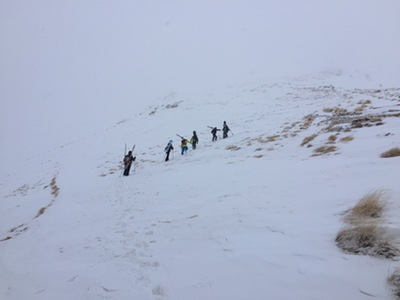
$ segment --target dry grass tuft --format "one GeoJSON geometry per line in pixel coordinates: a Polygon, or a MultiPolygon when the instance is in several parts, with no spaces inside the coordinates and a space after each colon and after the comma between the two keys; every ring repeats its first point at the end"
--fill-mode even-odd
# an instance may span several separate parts
{"type": "Polygon", "coordinates": [[[45,212],[46,208],[47,207],[42,207],[38,212],[36,216],[34,217],[37,218],[43,214],[45,212]]]}
{"type": "Polygon", "coordinates": [[[380,155],[381,158],[389,158],[393,157],[400,156],[400,148],[398,147],[394,148],[393,148],[385,152],[380,155]]]}
{"type": "Polygon", "coordinates": [[[336,151],[336,147],[331,145],[332,146],[321,146],[315,149],[314,150],[315,153],[324,154],[336,151]]]}
{"type": "Polygon", "coordinates": [[[354,109],[356,110],[353,111],[357,112],[361,112],[364,111],[367,106],[366,104],[362,104],[362,105],[354,109]]]}
{"type": "Polygon", "coordinates": [[[317,137],[317,134],[313,134],[313,135],[307,137],[303,139],[302,144],[301,142],[301,146],[303,146],[307,144],[313,140],[317,137]]]}
{"type": "Polygon", "coordinates": [[[360,100],[356,103],[358,104],[362,104],[366,105],[367,104],[371,104],[371,100],[367,100],[363,101],[364,100],[360,100]]]}
{"type": "Polygon", "coordinates": [[[381,219],[383,210],[387,204],[383,199],[384,191],[380,190],[376,190],[369,193],[362,197],[358,203],[350,210],[345,214],[344,221],[350,225],[339,231],[336,237],[336,242],[337,246],[347,253],[356,254],[367,255],[384,258],[392,259],[395,257],[400,255],[400,249],[392,241],[393,239],[387,233],[385,227],[378,226],[381,219]]]}
{"type": "Polygon", "coordinates": [[[347,114],[348,111],[346,109],[338,107],[333,107],[331,108],[325,108],[324,107],[323,112],[328,113],[332,113],[336,115],[347,114]]]}
{"type": "Polygon", "coordinates": [[[341,137],[340,142],[344,142],[345,143],[353,140],[355,138],[352,136],[347,136],[342,138],[341,137]]]}
{"type": "Polygon", "coordinates": [[[267,143],[270,141],[260,138],[258,138],[257,141],[258,142],[264,144],[262,143],[267,143]]]}
{"type": "Polygon", "coordinates": [[[369,192],[369,193],[362,197],[358,203],[350,210],[348,212],[344,219],[344,221],[350,224],[356,224],[368,222],[369,219],[375,219],[380,218],[385,207],[386,203],[383,198],[384,194],[384,191],[380,190],[369,192]]]}
{"type": "Polygon", "coordinates": [[[54,177],[51,181],[50,186],[52,190],[51,194],[55,197],[57,197],[59,193],[59,189],[60,190],[56,184],[56,177],[54,177]]]}
{"type": "Polygon", "coordinates": [[[351,254],[356,254],[367,255],[384,258],[392,259],[400,254],[400,252],[398,248],[389,242],[389,241],[377,226],[373,225],[367,225],[363,226],[359,226],[347,228],[340,230],[336,237],[335,241],[337,246],[344,251],[351,254]]]}
{"type": "Polygon", "coordinates": [[[388,277],[387,281],[389,286],[394,294],[394,297],[395,295],[396,299],[400,299],[400,269],[396,269],[394,273],[388,277]]]}
{"type": "Polygon", "coordinates": [[[225,149],[227,150],[236,151],[240,149],[241,149],[241,148],[235,145],[229,145],[228,147],[227,145],[225,149]]]}
{"type": "Polygon", "coordinates": [[[348,110],[347,112],[347,109],[343,108],[335,107],[333,113],[337,115],[347,114],[348,110]]]}
{"type": "Polygon", "coordinates": [[[330,143],[331,142],[332,143],[336,141],[337,137],[336,135],[330,135],[328,139],[330,143]]]}
{"type": "Polygon", "coordinates": [[[268,142],[273,142],[277,140],[280,136],[281,135],[275,135],[271,136],[268,136],[267,139],[268,142]]]}
{"type": "Polygon", "coordinates": [[[304,121],[303,122],[299,127],[300,130],[304,130],[309,128],[316,118],[316,115],[315,114],[311,114],[304,116],[302,120],[304,121]]]}

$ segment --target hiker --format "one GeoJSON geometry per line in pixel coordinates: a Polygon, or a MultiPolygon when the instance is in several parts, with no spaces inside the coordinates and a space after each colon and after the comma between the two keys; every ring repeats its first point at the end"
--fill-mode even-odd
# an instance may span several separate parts
{"type": "Polygon", "coordinates": [[[186,151],[187,153],[188,148],[187,144],[189,141],[184,138],[182,138],[181,143],[181,155],[183,155],[186,151]]]}
{"type": "Polygon", "coordinates": [[[190,142],[192,145],[192,149],[195,150],[196,148],[196,146],[199,140],[197,136],[196,131],[193,131],[193,135],[190,141],[190,142]]]}
{"type": "Polygon", "coordinates": [[[223,127],[222,129],[223,133],[223,137],[224,139],[228,137],[228,133],[230,130],[226,123],[226,121],[223,122],[223,127]]]}
{"type": "Polygon", "coordinates": [[[217,135],[216,135],[218,130],[219,131],[221,130],[216,128],[218,127],[215,127],[211,130],[212,136],[213,134],[212,141],[217,141],[217,135]]]}
{"type": "Polygon", "coordinates": [[[123,160],[124,164],[124,171],[123,175],[125,176],[129,176],[129,174],[132,163],[133,162],[136,160],[136,155],[135,158],[132,154],[132,151],[129,151],[127,155],[126,154],[123,160]]]}
{"type": "Polygon", "coordinates": [[[165,161],[169,161],[169,156],[171,151],[174,149],[172,144],[173,142],[174,141],[170,140],[165,148],[166,156],[165,161]]]}

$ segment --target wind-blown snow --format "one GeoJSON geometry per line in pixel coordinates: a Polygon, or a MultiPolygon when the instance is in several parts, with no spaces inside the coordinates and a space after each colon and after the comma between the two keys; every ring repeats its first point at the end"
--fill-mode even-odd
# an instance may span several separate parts
{"type": "Polygon", "coordinates": [[[19,1],[0,1],[0,34],[3,41],[0,51],[1,142],[3,151],[0,163],[0,299],[12,300],[33,299],[355,299],[392,299],[385,280],[398,265],[398,261],[346,254],[335,246],[335,236],[343,225],[342,215],[370,190],[387,190],[388,200],[381,223],[395,244],[400,245],[400,191],[398,181],[400,157],[380,158],[381,153],[400,145],[400,67],[399,5],[397,1],[335,1],[329,4],[315,1],[289,1],[278,4],[273,1],[235,2],[228,1],[189,3],[122,2],[110,3],[89,0],[77,2],[19,1]],[[129,149],[135,144],[136,166],[130,177],[121,177],[121,163],[126,142],[129,149]],[[190,138],[194,129],[201,140],[196,150],[180,156],[178,134],[190,138]],[[233,132],[228,138],[212,143],[209,126],[221,127],[225,119],[233,132]],[[163,148],[171,138],[175,147],[169,162],[164,162],[163,148]],[[314,150],[321,145],[334,145],[337,150],[317,157],[314,150]],[[349,114],[335,117],[326,108],[346,109],[349,114]],[[358,128],[351,122],[366,116],[371,118],[358,128]],[[309,144],[301,146],[304,138],[317,134],[309,144]],[[341,139],[349,136],[354,140],[345,143],[341,139]],[[329,136],[336,136],[336,141],[329,144],[329,136]],[[337,126],[327,129],[333,119],[337,126]]]}

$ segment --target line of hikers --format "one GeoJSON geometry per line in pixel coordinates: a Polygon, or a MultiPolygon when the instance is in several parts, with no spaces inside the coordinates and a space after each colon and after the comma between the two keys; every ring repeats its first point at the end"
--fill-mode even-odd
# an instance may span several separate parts
{"type": "MultiPolygon", "coordinates": [[[[187,144],[189,143],[192,144],[192,149],[195,150],[197,145],[199,141],[196,131],[193,131],[193,135],[190,141],[179,135],[178,135],[181,139],[181,155],[183,155],[187,152],[188,148],[187,144]]],[[[166,156],[165,161],[169,161],[169,157],[171,152],[174,148],[173,147],[173,142],[174,141],[170,140],[164,150],[166,154],[166,156]]],[[[222,131],[216,127],[208,126],[208,127],[212,129],[211,131],[212,137],[212,142],[217,141],[217,131],[222,131]]],[[[228,137],[228,132],[230,131],[232,132],[224,120],[222,130],[224,139],[228,137]]]]}
{"type": "MultiPolygon", "coordinates": [[[[184,155],[188,150],[188,143],[192,144],[192,149],[195,150],[197,145],[199,141],[196,131],[193,131],[193,135],[190,140],[190,141],[179,135],[178,135],[181,139],[181,155],[184,155]]],[[[123,175],[128,177],[131,167],[132,163],[136,160],[136,156],[131,155],[134,148],[125,155],[123,160],[124,164],[124,170],[123,175]]],[[[166,154],[165,161],[169,161],[169,157],[172,150],[174,150],[173,144],[173,140],[170,140],[164,150],[166,154]]],[[[211,130],[212,138],[212,142],[217,141],[217,131],[222,131],[216,127],[208,126],[211,130]]],[[[233,133],[228,126],[224,120],[222,130],[224,139],[228,137],[228,133],[230,130],[233,135],[233,133]]]]}

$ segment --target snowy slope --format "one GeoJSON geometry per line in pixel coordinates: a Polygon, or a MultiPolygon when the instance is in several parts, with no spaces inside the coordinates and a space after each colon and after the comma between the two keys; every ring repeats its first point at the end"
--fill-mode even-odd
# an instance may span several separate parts
{"type": "Polygon", "coordinates": [[[400,264],[395,261],[346,254],[336,247],[334,239],[342,224],[342,214],[370,190],[385,188],[390,194],[385,215],[385,223],[394,240],[400,243],[400,191],[398,183],[399,158],[380,159],[380,153],[400,145],[400,88],[381,88],[364,75],[339,72],[252,85],[233,86],[191,94],[172,94],[154,101],[146,108],[108,128],[100,128],[93,135],[79,136],[47,151],[7,163],[1,173],[0,232],[0,298],[9,300],[32,299],[367,299],[392,299],[386,284],[387,275],[400,264]],[[124,143],[136,144],[135,154],[138,159],[135,171],[128,177],[120,177],[124,143]],[[177,133],[189,138],[193,129],[198,132],[200,143],[198,149],[181,157],[177,133]],[[212,144],[209,126],[221,126],[225,119],[235,134],[212,144]],[[381,115],[381,125],[371,122],[371,127],[350,128],[354,118],[381,115]],[[331,135],[336,135],[336,151],[313,157],[315,148],[327,144],[331,135]],[[163,162],[163,149],[169,139],[174,139],[175,150],[169,163],[163,162]],[[326,109],[335,107],[354,113],[339,118],[326,109]],[[317,138],[302,147],[302,140],[316,133],[317,138]],[[352,135],[353,140],[344,142],[339,139],[352,135]],[[327,129],[333,119],[338,123],[327,129]]]}

